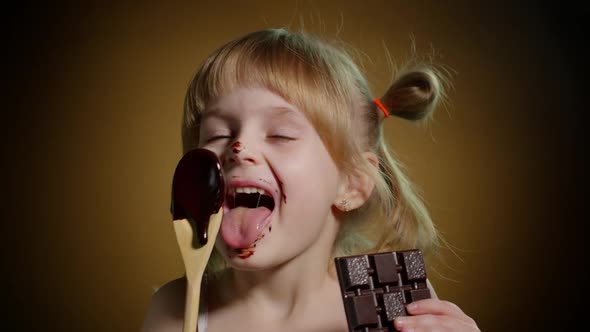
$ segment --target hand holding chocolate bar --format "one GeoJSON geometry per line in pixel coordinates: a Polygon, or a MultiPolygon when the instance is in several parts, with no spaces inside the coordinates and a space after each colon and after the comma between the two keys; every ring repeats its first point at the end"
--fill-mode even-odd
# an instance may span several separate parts
{"type": "Polygon", "coordinates": [[[426,280],[426,272],[423,258],[420,250],[408,250],[404,251],[342,257],[336,257],[335,262],[348,323],[349,331],[379,332],[396,331],[393,326],[393,321],[398,317],[408,315],[405,306],[409,303],[431,297],[426,280]]]}

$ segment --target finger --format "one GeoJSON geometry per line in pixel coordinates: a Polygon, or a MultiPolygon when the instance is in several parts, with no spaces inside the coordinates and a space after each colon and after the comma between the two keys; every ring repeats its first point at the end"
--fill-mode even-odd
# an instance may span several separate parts
{"type": "Polygon", "coordinates": [[[405,332],[437,331],[462,332],[480,332],[476,325],[472,325],[453,317],[447,316],[425,314],[427,315],[411,316],[399,317],[394,320],[394,326],[398,331],[405,332]]]}
{"type": "Polygon", "coordinates": [[[446,321],[444,316],[432,315],[422,315],[418,316],[413,316],[399,317],[394,320],[394,326],[397,330],[402,332],[417,331],[430,331],[434,330],[439,331],[454,331],[451,325],[449,325],[447,321],[450,318],[446,317],[446,321]]]}
{"type": "Polygon", "coordinates": [[[437,315],[447,315],[462,320],[460,321],[468,322],[471,320],[458,306],[453,303],[446,301],[434,299],[426,299],[410,303],[406,308],[408,312],[412,315],[422,315],[426,314],[437,315]]]}

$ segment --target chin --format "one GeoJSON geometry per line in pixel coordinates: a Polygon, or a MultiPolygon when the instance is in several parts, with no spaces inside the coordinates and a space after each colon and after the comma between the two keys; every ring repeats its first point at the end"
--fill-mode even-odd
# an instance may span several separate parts
{"type": "Polygon", "coordinates": [[[233,269],[241,271],[264,271],[272,269],[280,264],[280,263],[274,260],[266,255],[256,252],[248,257],[241,257],[235,254],[224,255],[224,257],[229,266],[233,269]]]}
{"type": "Polygon", "coordinates": [[[243,271],[261,271],[270,270],[284,264],[291,259],[285,255],[286,253],[279,248],[275,248],[267,242],[263,243],[259,243],[256,247],[245,249],[235,249],[222,242],[220,252],[229,267],[236,270],[243,271]]]}

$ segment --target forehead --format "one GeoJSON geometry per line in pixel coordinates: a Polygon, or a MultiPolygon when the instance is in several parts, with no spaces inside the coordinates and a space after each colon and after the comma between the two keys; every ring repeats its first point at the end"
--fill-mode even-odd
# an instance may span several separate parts
{"type": "Polygon", "coordinates": [[[306,120],[305,115],[296,106],[291,104],[280,96],[264,88],[237,88],[212,100],[203,111],[202,116],[203,121],[209,118],[237,118],[255,116],[260,116],[272,118],[286,118],[298,121],[306,120]]]}

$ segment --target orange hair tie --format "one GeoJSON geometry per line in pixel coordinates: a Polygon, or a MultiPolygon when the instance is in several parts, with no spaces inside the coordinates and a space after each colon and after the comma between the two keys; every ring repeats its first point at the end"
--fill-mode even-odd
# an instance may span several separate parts
{"type": "Polygon", "coordinates": [[[380,101],[379,99],[374,99],[375,104],[381,109],[384,114],[386,118],[390,116],[390,115],[388,111],[380,101]]]}

